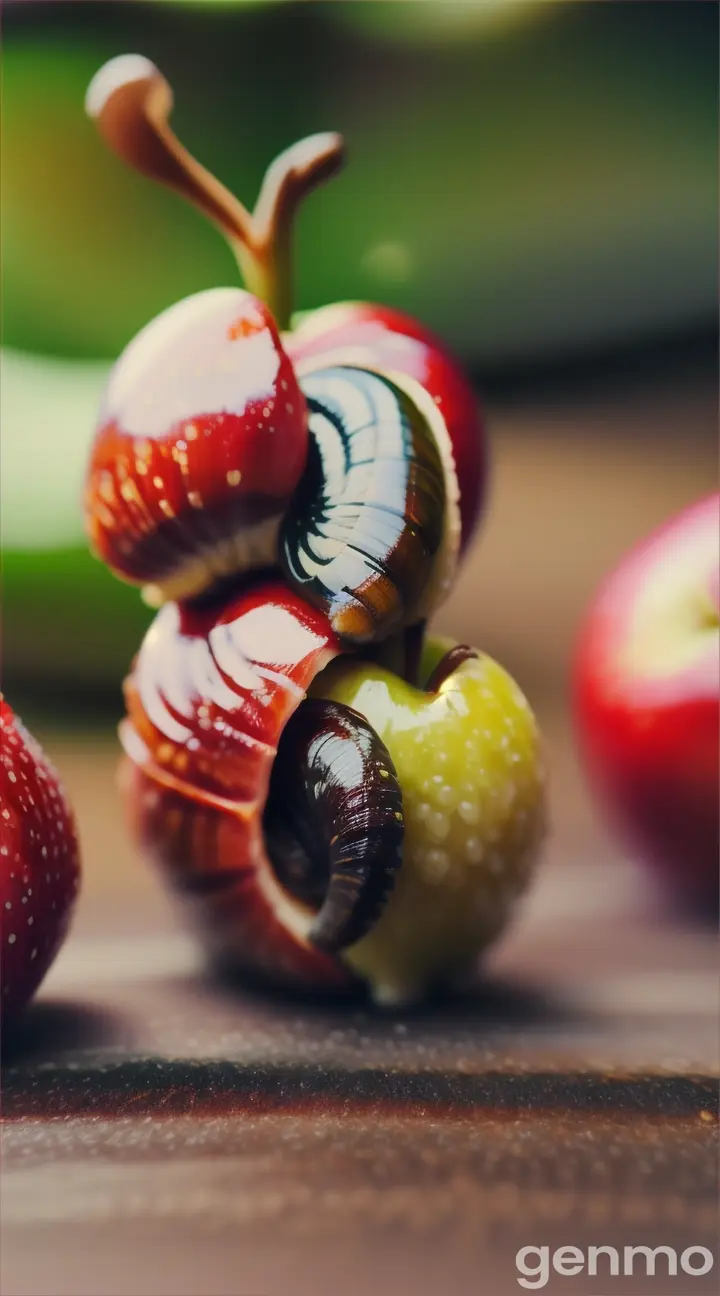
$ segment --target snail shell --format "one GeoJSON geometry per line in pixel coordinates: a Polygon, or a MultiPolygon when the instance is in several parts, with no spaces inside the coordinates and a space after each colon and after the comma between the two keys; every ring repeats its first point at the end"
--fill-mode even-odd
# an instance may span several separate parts
{"type": "Polygon", "coordinates": [[[123,579],[143,586],[146,600],[155,606],[170,599],[194,597],[229,576],[275,562],[279,526],[305,467],[308,444],[306,405],[268,309],[256,298],[240,289],[213,289],[178,302],[141,330],[113,367],[104,397],[88,469],[85,494],[87,529],[95,552],[123,579]]]}
{"type": "Polygon", "coordinates": [[[445,431],[436,409],[419,386],[401,387],[388,376],[356,367],[341,366],[310,372],[301,382],[308,408],[310,439],[309,463],[281,528],[281,557],[288,581],[328,615],[334,630],[344,641],[356,644],[381,640],[400,627],[411,625],[428,612],[450,586],[456,566],[458,541],[457,486],[450,463],[444,461],[440,448],[445,431]],[[428,589],[438,597],[429,600],[428,589]]]}
{"type": "Polygon", "coordinates": [[[438,338],[411,316],[385,306],[361,302],[342,302],[326,305],[302,317],[292,333],[283,334],[283,341],[301,382],[310,371],[341,365],[353,365],[387,375],[400,385],[406,382],[419,385],[435,409],[435,429],[451,489],[458,482],[457,502],[461,554],[466,550],[479,523],[487,493],[489,468],[488,441],[477,394],[458,363],[438,338]]]}
{"type": "Polygon", "coordinates": [[[373,922],[391,888],[401,860],[403,835],[402,797],[393,764],[384,745],[364,719],[348,707],[305,696],[314,678],[341,650],[327,619],[279,581],[261,580],[215,608],[163,607],[147,633],[125,688],[127,716],[120,729],[125,755],[123,789],[134,836],[193,908],[215,960],[292,985],[339,987],[353,980],[337,953],[360,938],[373,922]]]}
{"type": "Polygon", "coordinates": [[[161,315],[135,338],[113,369],[104,400],[87,478],[86,507],[89,534],[97,554],[125,579],[142,584],[148,603],[195,598],[231,578],[282,564],[289,583],[329,616],[333,629],[348,643],[374,642],[428,614],[448,589],[456,567],[459,530],[457,490],[442,417],[419,384],[402,387],[387,376],[349,366],[311,372],[299,385],[267,309],[249,293],[219,288],[185,300],[161,315]]]}

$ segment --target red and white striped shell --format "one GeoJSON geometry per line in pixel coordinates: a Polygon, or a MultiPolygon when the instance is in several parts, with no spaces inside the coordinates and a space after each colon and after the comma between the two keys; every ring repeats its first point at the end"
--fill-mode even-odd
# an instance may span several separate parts
{"type": "Polygon", "coordinates": [[[265,849],[262,816],[281,733],[315,677],[341,649],[325,618],[277,580],[247,588],[217,609],[197,610],[168,603],[158,614],[145,639],[125,688],[127,716],[120,730],[126,757],[123,778],[124,796],[137,841],[161,867],[175,889],[192,902],[209,946],[218,959],[292,983],[322,986],[347,984],[350,974],[337,959],[312,947],[307,938],[313,915],[280,886],[265,849]]]}

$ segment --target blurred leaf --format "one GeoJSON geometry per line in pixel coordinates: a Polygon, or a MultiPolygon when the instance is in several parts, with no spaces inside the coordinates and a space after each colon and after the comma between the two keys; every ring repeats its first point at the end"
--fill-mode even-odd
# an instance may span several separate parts
{"type": "Polygon", "coordinates": [[[337,7],[337,20],[348,27],[378,39],[406,45],[463,42],[503,31],[507,26],[531,22],[562,0],[382,0],[357,0],[337,7]]]}
{"type": "Polygon", "coordinates": [[[90,688],[101,686],[118,689],[152,616],[135,589],[121,583],[83,547],[39,552],[8,551],[3,554],[3,685],[10,690],[13,679],[25,681],[41,677],[48,683],[90,688]]]}
{"type": "Polygon", "coordinates": [[[0,356],[0,415],[2,428],[0,490],[0,525],[4,549],[44,550],[83,541],[81,494],[86,458],[109,365],[102,363],[76,363],[29,355],[5,349],[0,356]]]}
{"type": "Polygon", "coordinates": [[[145,53],[163,68],[176,90],[175,124],[190,149],[250,204],[274,152],[304,133],[335,127],[348,137],[348,171],[309,202],[298,227],[297,300],[302,309],[343,297],[380,299],[419,315],[461,352],[488,365],[676,329],[715,314],[717,273],[716,11],[715,6],[562,4],[537,8],[489,33],[480,25],[462,41],[409,46],[375,40],[362,23],[441,21],[440,6],[414,2],[348,3],[187,8],[168,5],[63,5],[21,27],[6,23],[4,56],[3,243],[5,341],[13,346],[70,355],[113,357],[146,321],[176,299],[213,284],[237,282],[235,262],[219,235],[181,201],[133,174],[107,153],[81,110],[86,83],[105,58],[131,48],[145,53]]]}
{"type": "Polygon", "coordinates": [[[0,407],[2,415],[0,514],[3,555],[3,673],[5,678],[43,676],[49,681],[117,685],[125,671],[152,614],[141,603],[138,591],[122,584],[88,552],[83,533],[81,495],[88,450],[108,369],[106,364],[61,361],[4,350],[1,357],[0,407]]]}

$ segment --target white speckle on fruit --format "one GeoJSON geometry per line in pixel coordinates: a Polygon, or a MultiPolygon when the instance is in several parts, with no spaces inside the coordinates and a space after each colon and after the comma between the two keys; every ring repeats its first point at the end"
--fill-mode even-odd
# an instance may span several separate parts
{"type": "Polygon", "coordinates": [[[435,798],[437,803],[442,809],[449,810],[453,809],[457,801],[457,793],[455,788],[448,784],[444,784],[439,788],[435,798]]]}
{"type": "Polygon", "coordinates": [[[480,819],[480,811],[479,806],[476,801],[462,800],[458,807],[458,813],[463,821],[470,825],[476,825],[480,819]]]}
{"type": "Polygon", "coordinates": [[[448,816],[437,810],[432,810],[427,818],[427,827],[429,832],[436,840],[441,841],[445,839],[448,835],[450,830],[450,822],[448,816]]]}
{"type": "Polygon", "coordinates": [[[12,905],[11,901],[6,901],[5,904],[5,909],[7,910],[11,910],[12,906],[12,905]]]}
{"type": "Polygon", "coordinates": [[[10,933],[8,936],[8,944],[13,945],[16,941],[16,937],[15,933],[10,933]]]}
{"type": "Polygon", "coordinates": [[[477,836],[470,836],[465,843],[465,852],[466,856],[471,863],[477,864],[482,861],[484,854],[484,849],[482,841],[477,836]]]}
{"type": "Polygon", "coordinates": [[[31,952],[30,958],[33,960],[36,958],[37,954],[37,947],[34,947],[31,952]]]}
{"type": "Polygon", "coordinates": [[[429,881],[440,883],[446,876],[450,867],[450,859],[449,855],[446,851],[438,849],[430,849],[425,856],[425,871],[429,881]]]}
{"type": "Polygon", "coordinates": [[[501,793],[500,800],[503,810],[506,811],[511,808],[515,799],[517,790],[516,785],[511,779],[504,786],[501,793]]]}

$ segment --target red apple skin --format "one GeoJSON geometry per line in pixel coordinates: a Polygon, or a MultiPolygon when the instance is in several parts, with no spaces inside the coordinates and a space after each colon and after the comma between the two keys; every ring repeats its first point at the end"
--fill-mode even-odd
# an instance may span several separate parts
{"type": "Polygon", "coordinates": [[[182,300],[149,323],[128,346],[111,371],[90,456],[85,493],[86,526],[94,551],[118,575],[133,584],[162,584],[205,559],[209,566],[205,585],[216,575],[242,567],[249,536],[254,536],[251,555],[269,563],[275,555],[275,533],[305,467],[308,444],[306,405],[270,312],[252,293],[230,288],[208,290],[182,300]]]}
{"type": "Polygon", "coordinates": [[[347,362],[363,363],[390,374],[394,372],[413,379],[420,383],[434,400],[444,417],[451,443],[460,490],[461,550],[466,549],[478,524],[485,498],[488,473],[487,438],[476,395],[461,369],[439,340],[409,316],[384,306],[351,302],[333,304],[319,309],[303,319],[295,331],[283,338],[288,353],[300,372],[310,360],[329,364],[347,362]]]}
{"type": "Polygon", "coordinates": [[[594,791],[609,820],[632,850],[661,878],[664,892],[689,912],[711,918],[717,918],[720,823],[720,495],[715,494],[686,509],[630,552],[603,584],[586,617],[577,648],[574,677],[574,707],[579,742],[594,791]],[[689,596],[677,609],[677,660],[670,654],[663,663],[643,660],[643,646],[636,639],[638,616],[648,592],[658,589],[665,582],[670,600],[683,585],[689,596]]]}
{"type": "Polygon", "coordinates": [[[79,849],[73,815],[56,774],[39,745],[17,719],[8,703],[0,696],[0,911],[1,917],[0,1020],[5,1028],[30,1000],[48,970],[63,941],[71,916],[80,879],[79,849]]]}

